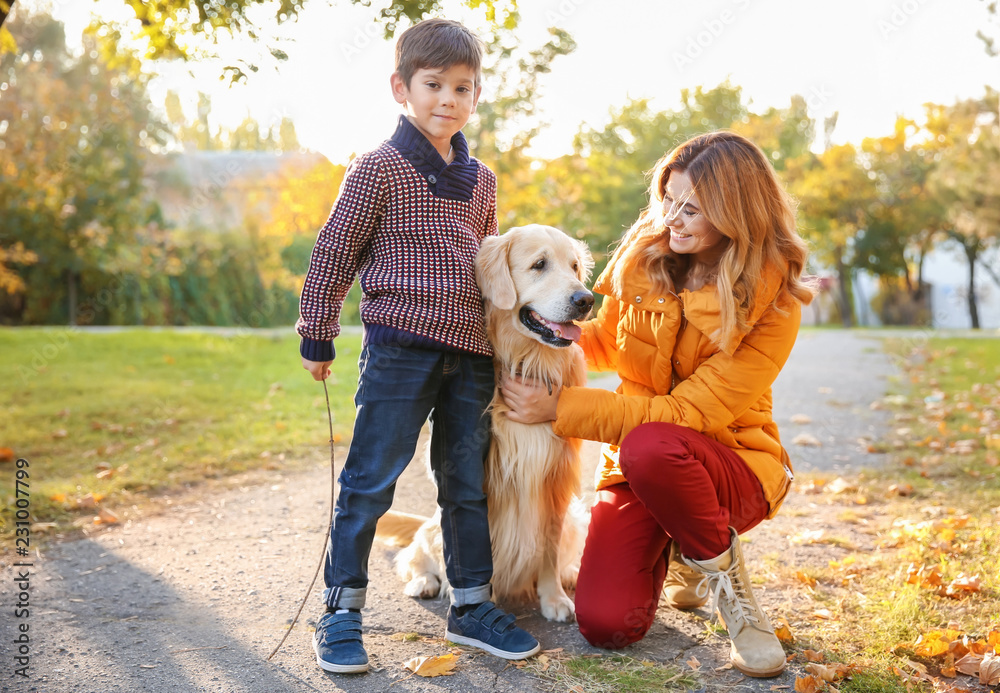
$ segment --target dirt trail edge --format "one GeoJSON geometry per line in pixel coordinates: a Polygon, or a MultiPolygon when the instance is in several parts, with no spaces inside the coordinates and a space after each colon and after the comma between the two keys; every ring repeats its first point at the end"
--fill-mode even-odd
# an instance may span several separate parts
{"type": "MultiPolygon", "coordinates": [[[[264,661],[286,630],[320,559],[329,501],[329,468],[294,474],[276,472],[208,497],[203,493],[174,496],[165,511],[48,548],[43,554],[20,559],[7,550],[2,559],[0,650],[0,691],[127,693],[353,691],[547,691],[560,689],[501,659],[463,649],[454,675],[427,679],[411,676],[401,663],[415,656],[447,653],[443,637],[447,604],[440,600],[419,601],[403,596],[391,562],[396,550],[375,543],[370,560],[371,582],[364,621],[372,671],[349,677],[320,671],[311,648],[312,626],[320,611],[322,577],[283,649],[270,662],[264,661]],[[28,616],[11,618],[22,589],[16,582],[15,562],[31,562],[28,616]],[[20,624],[28,624],[28,679],[15,674],[20,624]]],[[[868,404],[886,393],[885,377],[894,371],[877,338],[843,331],[805,331],[775,388],[775,414],[797,469],[837,470],[879,465],[880,457],[866,454],[859,439],[878,436],[883,422],[868,404]],[[823,447],[807,448],[790,444],[799,433],[811,433],[823,447]],[[807,414],[813,423],[800,425],[789,422],[793,414],[807,414]]],[[[686,666],[693,658],[700,662],[700,681],[708,690],[732,687],[769,692],[772,686],[792,686],[800,667],[792,666],[779,678],[753,682],[726,668],[729,641],[706,628],[707,611],[683,613],[661,606],[655,625],[643,641],[622,651],[627,656],[686,666]]],[[[788,541],[789,536],[823,526],[830,516],[813,512],[809,499],[793,493],[776,519],[748,532],[745,550],[762,604],[775,617],[794,595],[767,580],[768,560],[793,565],[826,562],[845,553],[830,545],[797,546],[788,541]]],[[[509,606],[546,649],[563,648],[563,654],[601,654],[586,643],[574,624],[550,624],[530,605],[509,606]]],[[[434,490],[419,462],[400,479],[394,508],[429,515],[433,511],[434,490]]],[[[586,446],[585,486],[589,487],[598,446],[586,446]]],[[[872,544],[870,535],[850,535],[859,549],[872,544]]],[[[347,450],[337,447],[338,470],[347,450]]]]}

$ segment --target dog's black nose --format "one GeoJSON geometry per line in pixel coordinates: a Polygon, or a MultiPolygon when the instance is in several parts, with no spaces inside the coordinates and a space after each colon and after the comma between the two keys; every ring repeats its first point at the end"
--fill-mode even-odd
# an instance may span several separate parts
{"type": "Polygon", "coordinates": [[[588,291],[577,291],[571,297],[572,304],[583,312],[589,311],[592,307],[594,303],[594,298],[592,293],[588,291]]]}

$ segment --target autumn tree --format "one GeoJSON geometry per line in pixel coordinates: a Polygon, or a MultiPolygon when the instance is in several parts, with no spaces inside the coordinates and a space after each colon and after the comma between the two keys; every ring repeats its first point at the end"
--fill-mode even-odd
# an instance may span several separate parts
{"type": "Polygon", "coordinates": [[[573,154],[561,161],[549,175],[569,175],[568,192],[552,199],[568,201],[574,207],[570,223],[586,231],[598,253],[616,242],[648,203],[648,181],[646,174],[664,154],[695,134],[730,127],[744,118],[748,111],[740,88],[727,81],[711,89],[681,90],[679,108],[663,111],[654,110],[648,99],[632,99],[619,109],[612,109],[609,123],[602,128],[583,127],[574,138],[573,154]]]}
{"type": "Polygon", "coordinates": [[[37,255],[38,263],[24,270],[24,281],[29,289],[25,312],[27,319],[37,321],[65,320],[76,324],[79,290],[95,295],[120,267],[121,253],[136,230],[151,221],[156,212],[143,193],[143,173],[148,144],[160,138],[158,124],[150,119],[146,80],[137,60],[121,50],[113,66],[100,57],[102,37],[91,31],[83,36],[83,52],[77,57],[67,52],[63,25],[47,15],[21,16],[11,30],[22,50],[19,55],[5,54],[0,60],[3,96],[0,100],[0,203],[0,247],[23,249],[37,255]]]}
{"type": "MultiPolygon", "coordinates": [[[[297,21],[300,13],[307,5],[307,0],[178,0],[119,0],[136,18],[122,27],[115,23],[114,28],[140,47],[146,59],[187,59],[201,55],[228,38],[243,36],[256,40],[284,23],[297,21]]],[[[392,37],[396,31],[429,16],[443,14],[445,10],[441,0],[393,0],[374,14],[374,19],[382,24],[386,38],[392,37]]],[[[474,10],[481,10],[486,20],[493,26],[513,29],[517,22],[516,0],[505,2],[494,0],[463,0],[463,4],[474,10]]],[[[233,65],[227,69],[236,80],[246,76],[242,67],[233,65]]],[[[0,32],[0,54],[14,51],[13,41],[4,42],[0,32]]],[[[277,60],[288,58],[280,48],[269,47],[270,55],[277,60]]],[[[13,3],[0,0],[0,17],[13,3]]],[[[354,4],[371,7],[371,0],[350,0],[354,4]]],[[[256,64],[244,63],[252,72],[259,68],[256,64]]]]}
{"type": "Polygon", "coordinates": [[[901,117],[896,121],[893,133],[882,137],[864,139],[861,148],[861,160],[875,186],[875,196],[870,208],[867,227],[858,236],[855,249],[855,267],[880,277],[883,322],[917,324],[930,320],[930,305],[924,275],[924,265],[927,255],[945,235],[949,226],[941,200],[930,188],[930,180],[936,165],[936,149],[933,142],[919,139],[920,128],[914,121],[901,117]]]}
{"type": "Polygon", "coordinates": [[[972,328],[980,328],[976,292],[976,271],[985,252],[1000,246],[1000,119],[997,90],[989,87],[982,98],[963,100],[952,106],[929,105],[926,126],[929,141],[939,147],[938,160],[930,181],[931,188],[944,205],[950,226],[947,231],[948,236],[960,245],[968,265],[967,301],[972,328]]]}
{"type": "Polygon", "coordinates": [[[854,311],[853,276],[858,234],[868,228],[869,220],[868,214],[876,194],[874,183],[859,161],[856,147],[850,143],[828,147],[821,154],[791,162],[786,170],[791,192],[799,201],[798,213],[801,235],[809,242],[815,261],[834,270],[838,281],[838,290],[835,298],[843,325],[848,328],[855,324],[854,311]]]}
{"type": "Polygon", "coordinates": [[[284,116],[278,124],[261,123],[248,114],[240,124],[234,127],[219,125],[213,126],[210,120],[212,108],[211,96],[199,91],[195,115],[191,118],[184,112],[179,94],[170,89],[165,96],[164,105],[169,131],[169,137],[174,147],[178,146],[188,151],[257,151],[280,152],[298,151],[300,147],[294,123],[290,118],[284,116]]]}
{"type": "Polygon", "coordinates": [[[807,100],[802,95],[793,95],[787,108],[770,107],[760,114],[749,112],[743,119],[732,124],[732,129],[747,137],[762,149],[780,175],[787,170],[791,162],[798,162],[811,157],[811,149],[816,137],[815,121],[809,114],[807,100]]]}
{"type": "Polygon", "coordinates": [[[540,77],[551,72],[553,61],[574,51],[577,44],[565,30],[551,27],[548,40],[542,45],[526,52],[509,29],[495,30],[488,44],[484,81],[490,83],[491,97],[480,102],[476,116],[465,129],[472,155],[481,160],[497,174],[499,195],[498,212],[501,229],[528,222],[545,220],[535,174],[526,151],[543,126],[539,120],[536,105],[540,90],[540,77]]]}

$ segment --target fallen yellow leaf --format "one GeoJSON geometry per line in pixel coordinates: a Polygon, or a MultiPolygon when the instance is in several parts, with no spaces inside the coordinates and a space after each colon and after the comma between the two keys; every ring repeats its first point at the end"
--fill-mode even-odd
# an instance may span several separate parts
{"type": "Polygon", "coordinates": [[[804,677],[796,677],[794,689],[797,693],[817,693],[821,688],[821,681],[814,676],[809,675],[804,677]]]}
{"type": "Polygon", "coordinates": [[[94,519],[94,524],[115,524],[120,521],[116,513],[110,510],[102,507],[98,509],[98,514],[94,519]]]}
{"type": "Polygon", "coordinates": [[[915,654],[922,657],[932,658],[947,654],[949,650],[949,643],[936,638],[931,638],[927,639],[920,639],[914,651],[915,654]]]}
{"type": "Polygon", "coordinates": [[[818,581],[813,577],[806,574],[802,571],[796,571],[796,577],[798,581],[810,587],[815,587],[818,581]]]}
{"type": "Polygon", "coordinates": [[[454,674],[454,670],[457,657],[452,652],[444,655],[416,657],[411,659],[404,663],[404,667],[412,671],[417,675],[423,677],[433,677],[454,674]]]}
{"type": "Polygon", "coordinates": [[[776,620],[775,629],[775,633],[779,640],[779,641],[790,644],[794,643],[795,639],[788,622],[784,617],[780,617],[776,620]]]}
{"type": "Polygon", "coordinates": [[[844,663],[824,664],[815,662],[811,662],[805,666],[806,672],[826,682],[831,683],[847,676],[850,672],[850,667],[844,663]]]}

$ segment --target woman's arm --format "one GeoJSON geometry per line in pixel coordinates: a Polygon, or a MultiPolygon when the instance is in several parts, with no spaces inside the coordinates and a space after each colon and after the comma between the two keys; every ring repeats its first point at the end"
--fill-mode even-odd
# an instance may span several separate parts
{"type": "Polygon", "coordinates": [[[773,308],[769,308],[732,354],[718,352],[702,362],[691,376],[676,386],[669,395],[651,397],[622,395],[604,390],[589,388],[563,388],[559,396],[553,424],[554,431],[560,435],[617,444],[636,426],[653,421],[676,423],[700,432],[712,432],[728,427],[756,403],[771,386],[787,359],[795,342],[802,308],[796,301],[788,301],[783,315],[773,308]]]}

